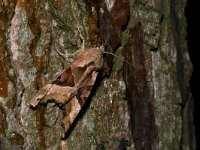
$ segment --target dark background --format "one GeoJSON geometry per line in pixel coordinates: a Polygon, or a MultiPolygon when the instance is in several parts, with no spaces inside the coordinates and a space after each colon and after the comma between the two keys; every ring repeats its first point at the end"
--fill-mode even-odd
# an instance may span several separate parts
{"type": "Polygon", "coordinates": [[[194,0],[189,0],[187,1],[187,5],[185,11],[185,12],[187,19],[187,24],[188,22],[187,29],[188,33],[187,37],[188,43],[188,47],[191,60],[193,66],[193,70],[192,75],[190,81],[190,85],[194,100],[194,118],[195,128],[196,137],[197,149],[200,149],[200,123],[198,119],[199,117],[200,107],[200,88],[198,87],[200,84],[200,59],[199,54],[200,50],[199,48],[200,40],[198,32],[199,28],[200,28],[199,23],[200,20],[199,19],[200,17],[197,15],[200,15],[199,11],[197,10],[200,10],[199,6],[197,3],[198,1],[195,2],[194,0]]]}

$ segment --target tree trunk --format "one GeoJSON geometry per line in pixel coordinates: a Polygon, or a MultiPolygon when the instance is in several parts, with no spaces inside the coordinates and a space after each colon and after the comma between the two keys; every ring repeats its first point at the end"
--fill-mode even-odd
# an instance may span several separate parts
{"type": "Polygon", "coordinates": [[[191,73],[191,66],[187,50],[186,31],[186,19],[184,15],[186,0],[175,1],[171,0],[160,1],[156,0],[83,0],[47,0],[41,1],[33,0],[29,1],[1,0],[0,5],[0,101],[0,149],[54,149],[73,150],[82,149],[86,150],[91,149],[116,149],[120,150],[127,149],[146,150],[165,149],[196,149],[193,120],[193,101],[189,87],[189,80],[191,73]],[[44,85],[64,68],[70,65],[74,58],[70,56],[80,49],[82,42],[86,48],[104,45],[105,49],[104,64],[94,85],[90,96],[69,131],[65,134],[61,124],[64,114],[63,109],[55,103],[49,103],[41,105],[34,109],[30,108],[30,100],[44,85]]]}

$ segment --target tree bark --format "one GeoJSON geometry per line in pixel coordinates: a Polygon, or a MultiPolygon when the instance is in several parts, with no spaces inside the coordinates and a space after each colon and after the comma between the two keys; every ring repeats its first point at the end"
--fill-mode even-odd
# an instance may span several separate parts
{"type": "Polygon", "coordinates": [[[56,149],[71,150],[86,149],[133,149],[137,150],[148,149],[196,149],[193,119],[193,100],[189,87],[189,80],[192,68],[190,62],[187,49],[186,32],[186,19],[184,15],[186,0],[175,1],[171,0],[160,1],[156,0],[80,0],[76,1],[58,0],[30,1],[0,0],[0,105],[0,149],[56,149]],[[61,125],[61,121],[64,114],[62,109],[53,102],[46,105],[40,105],[35,109],[30,108],[30,100],[44,85],[64,68],[68,66],[74,58],[69,57],[78,50],[83,42],[86,48],[103,45],[106,51],[115,55],[104,54],[104,63],[99,77],[95,83],[88,101],[83,107],[78,117],[63,140],[64,131],[61,125]]]}

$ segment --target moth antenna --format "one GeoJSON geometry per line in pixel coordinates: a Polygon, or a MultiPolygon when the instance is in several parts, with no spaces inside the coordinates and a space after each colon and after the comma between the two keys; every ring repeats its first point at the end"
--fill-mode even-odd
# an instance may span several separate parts
{"type": "Polygon", "coordinates": [[[125,58],[122,58],[119,56],[110,52],[108,52],[104,51],[103,53],[109,54],[114,56],[122,61],[123,61],[132,66],[134,65],[132,64],[124,59],[125,58]]]}
{"type": "Polygon", "coordinates": [[[81,33],[79,26],[77,26],[77,27],[79,34],[80,37],[82,41],[81,49],[84,49],[85,51],[85,41],[83,35],[81,33]]]}

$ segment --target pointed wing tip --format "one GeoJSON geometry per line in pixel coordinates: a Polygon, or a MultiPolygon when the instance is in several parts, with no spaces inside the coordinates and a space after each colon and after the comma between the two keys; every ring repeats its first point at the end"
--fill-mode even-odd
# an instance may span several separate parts
{"type": "Polygon", "coordinates": [[[39,104],[40,100],[36,99],[32,99],[30,103],[30,108],[34,108],[39,104]]]}

